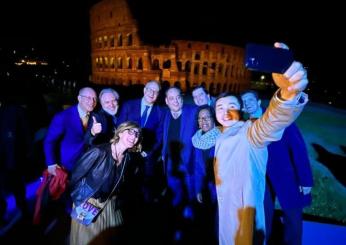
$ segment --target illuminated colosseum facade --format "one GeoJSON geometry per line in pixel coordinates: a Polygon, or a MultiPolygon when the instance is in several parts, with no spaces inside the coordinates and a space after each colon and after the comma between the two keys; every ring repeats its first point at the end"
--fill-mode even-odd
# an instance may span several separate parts
{"type": "Polygon", "coordinates": [[[126,0],[103,0],[92,7],[90,11],[92,68],[91,81],[98,84],[109,85],[120,85],[143,84],[150,80],[167,81],[171,85],[179,85],[184,91],[196,85],[203,85],[212,93],[223,91],[239,92],[249,87],[250,83],[250,72],[245,69],[243,65],[244,49],[239,47],[224,44],[183,40],[172,40],[169,45],[154,46],[143,43],[138,34],[138,25],[131,12],[126,0]]]}

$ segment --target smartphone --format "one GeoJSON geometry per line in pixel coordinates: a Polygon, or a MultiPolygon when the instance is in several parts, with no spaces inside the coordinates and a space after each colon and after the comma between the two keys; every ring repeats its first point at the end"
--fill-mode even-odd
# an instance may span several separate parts
{"type": "Polygon", "coordinates": [[[289,50],[280,48],[276,48],[272,46],[263,45],[261,44],[249,43],[246,45],[245,56],[245,67],[250,70],[269,73],[279,73],[283,74],[290,66],[294,60],[293,53],[289,50]]]}

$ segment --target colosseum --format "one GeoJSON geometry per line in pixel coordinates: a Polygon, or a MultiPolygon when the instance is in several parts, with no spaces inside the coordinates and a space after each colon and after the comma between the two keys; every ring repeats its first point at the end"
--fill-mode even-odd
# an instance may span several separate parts
{"type": "Polygon", "coordinates": [[[104,0],[92,6],[90,12],[91,48],[92,68],[91,81],[97,84],[112,85],[122,85],[143,84],[150,80],[156,80],[179,86],[184,92],[195,85],[204,85],[213,95],[223,91],[239,92],[249,87],[251,74],[243,65],[244,49],[239,47],[218,43],[182,40],[171,40],[169,44],[161,45],[151,45],[143,42],[140,37],[138,22],[134,17],[126,0],[104,0]]]}

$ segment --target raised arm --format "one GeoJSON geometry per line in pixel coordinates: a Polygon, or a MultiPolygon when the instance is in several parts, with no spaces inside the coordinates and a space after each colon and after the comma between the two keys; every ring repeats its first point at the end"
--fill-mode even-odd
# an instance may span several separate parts
{"type": "MultiPolygon", "coordinates": [[[[302,92],[306,87],[308,83],[307,72],[301,63],[294,61],[284,74],[272,73],[274,82],[279,88],[272,98],[268,108],[259,120],[255,121],[248,131],[248,135],[249,141],[257,147],[263,147],[274,141],[281,139],[284,129],[292,123],[300,114],[304,106],[307,102],[308,98],[306,94],[302,92]]],[[[286,48],[287,46],[281,43],[275,43],[276,47],[286,48]]]]}

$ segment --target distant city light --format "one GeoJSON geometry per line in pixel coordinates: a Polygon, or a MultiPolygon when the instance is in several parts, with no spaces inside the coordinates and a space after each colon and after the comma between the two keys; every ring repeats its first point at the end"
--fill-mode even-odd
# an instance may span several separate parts
{"type": "Polygon", "coordinates": [[[36,60],[30,60],[22,59],[18,62],[15,62],[15,65],[19,66],[24,64],[29,65],[44,65],[44,66],[48,65],[48,62],[36,60]]]}

